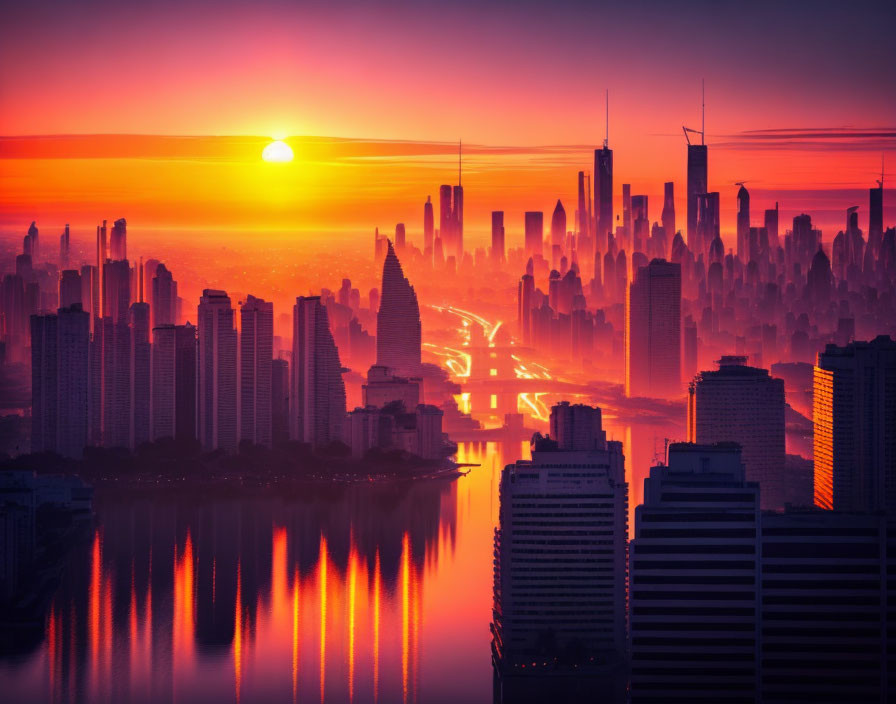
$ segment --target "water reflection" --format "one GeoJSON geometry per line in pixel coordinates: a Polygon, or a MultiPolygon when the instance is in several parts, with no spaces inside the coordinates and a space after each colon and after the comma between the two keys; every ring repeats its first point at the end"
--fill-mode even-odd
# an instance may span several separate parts
{"type": "Polygon", "coordinates": [[[98,492],[95,500],[96,524],[89,543],[69,554],[66,578],[50,603],[41,652],[0,664],[0,683],[11,685],[16,701],[418,701],[421,622],[424,618],[424,582],[439,570],[439,557],[455,552],[458,526],[458,482],[434,481],[415,483],[304,487],[293,496],[205,496],[184,491],[178,495],[98,492]]]}

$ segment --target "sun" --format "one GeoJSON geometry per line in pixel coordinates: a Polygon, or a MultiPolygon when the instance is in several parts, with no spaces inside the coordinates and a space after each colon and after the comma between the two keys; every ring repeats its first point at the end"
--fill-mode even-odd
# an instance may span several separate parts
{"type": "Polygon", "coordinates": [[[262,159],[267,162],[277,162],[282,163],[292,161],[294,157],[294,153],[290,146],[283,141],[277,140],[266,145],[262,153],[262,159]]]}

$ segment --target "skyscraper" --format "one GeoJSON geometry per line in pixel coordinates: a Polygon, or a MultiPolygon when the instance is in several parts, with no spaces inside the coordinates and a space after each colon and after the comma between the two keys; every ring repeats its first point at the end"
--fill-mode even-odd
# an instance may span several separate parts
{"type": "Polygon", "coordinates": [[[197,340],[195,327],[189,324],[176,326],[168,324],[154,328],[153,333],[152,358],[152,439],[175,438],[188,441],[196,439],[197,409],[197,340]]]}
{"type": "Polygon", "coordinates": [[[82,288],[81,275],[78,270],[63,270],[61,273],[59,287],[59,299],[60,307],[67,308],[75,304],[82,305],[82,288]]]}
{"type": "Polygon", "coordinates": [[[60,250],[59,263],[61,268],[69,267],[70,255],[70,229],[68,224],[66,224],[63,232],[60,237],[60,250]]]}
{"type": "Polygon", "coordinates": [[[176,318],[178,293],[177,284],[172,275],[165,265],[160,263],[157,267],[151,281],[152,292],[151,296],[153,325],[156,327],[164,325],[174,324],[178,322],[176,318]]]}
{"type": "Polygon", "coordinates": [[[395,246],[399,251],[403,251],[405,247],[406,241],[406,234],[405,227],[404,223],[397,223],[395,229],[395,246]]]}
{"type": "Polygon", "coordinates": [[[577,219],[577,235],[579,238],[584,237],[589,238],[591,228],[589,221],[586,200],[585,175],[585,171],[579,171],[577,179],[577,209],[576,213],[577,219]]]}
{"type": "Polygon", "coordinates": [[[543,256],[543,213],[539,211],[527,211],[525,214],[525,254],[530,257],[539,256],[543,256]]]}
{"type": "Polygon", "coordinates": [[[222,290],[205,289],[199,303],[197,312],[198,332],[198,417],[199,439],[204,449],[209,450],[221,449],[233,453],[237,448],[237,334],[234,324],[234,313],[229,296],[222,290]]]}
{"type": "MultiPolygon", "coordinates": [[[[698,194],[697,199],[697,210],[696,243],[697,249],[693,251],[696,256],[707,253],[711,244],[720,235],[719,192],[698,194]]],[[[687,246],[691,247],[690,240],[687,246]]]]}
{"type": "Polygon", "coordinates": [[[564,209],[559,198],[552,215],[551,226],[551,246],[557,246],[563,249],[565,244],[566,232],[566,214],[564,209]]]}
{"type": "Polygon", "coordinates": [[[814,372],[814,395],[813,399],[815,502],[819,507],[841,511],[871,512],[885,510],[892,512],[896,509],[896,342],[887,336],[879,336],[870,342],[853,342],[844,347],[829,344],[818,356],[814,372]]]}
{"type": "Polygon", "coordinates": [[[531,458],[504,467],[500,484],[499,528],[495,535],[493,655],[503,674],[514,674],[531,667],[551,673],[559,670],[578,671],[609,667],[623,663],[626,652],[626,547],[628,516],[624,461],[620,442],[608,442],[589,450],[562,450],[553,439],[535,436],[531,458]]]}
{"type": "Polygon", "coordinates": [[[883,164],[881,177],[876,187],[869,189],[869,215],[868,238],[868,245],[876,257],[878,255],[883,236],[883,164]]]}
{"type": "Polygon", "coordinates": [[[120,218],[114,222],[109,239],[109,258],[113,260],[123,260],[127,259],[127,237],[126,230],[127,224],[125,218],[120,218]]]}
{"type": "Polygon", "coordinates": [[[138,302],[131,305],[130,312],[130,380],[131,388],[130,409],[131,413],[130,424],[130,447],[134,449],[151,440],[151,370],[150,305],[144,302],[138,302]]]}
{"type": "Polygon", "coordinates": [[[240,356],[240,386],[241,440],[272,447],[272,403],[271,394],[273,350],[273,304],[249,295],[241,307],[240,356]]]}
{"type": "Polygon", "coordinates": [[[439,237],[441,239],[445,257],[454,253],[453,215],[452,200],[452,191],[450,185],[441,185],[439,191],[440,218],[439,237]]]}
{"type": "Polygon", "coordinates": [[[103,308],[101,344],[102,394],[102,444],[107,447],[130,448],[131,436],[131,329],[129,323],[131,297],[130,268],[127,260],[106,260],[102,269],[103,297],[103,308]]]}
{"type": "Polygon", "coordinates": [[[687,244],[689,249],[696,254],[704,251],[703,243],[699,241],[697,229],[698,215],[698,195],[708,193],[708,165],[707,148],[705,144],[692,144],[688,143],[687,149],[687,244]]]}
{"type": "Polygon", "coordinates": [[[491,215],[491,256],[493,263],[498,264],[505,262],[505,248],[504,211],[493,211],[491,215]]]}
{"type": "Polygon", "coordinates": [[[418,301],[413,287],[403,273],[401,266],[390,241],[383,267],[382,292],[377,318],[377,365],[389,367],[402,376],[421,376],[421,325],[418,301]]]}
{"type": "Polygon", "coordinates": [[[741,184],[737,194],[737,216],[736,225],[737,247],[737,256],[746,264],[749,259],[750,206],[750,198],[749,193],[743,184],[741,184]]]}
{"type": "Polygon", "coordinates": [[[314,448],[323,447],[334,441],[341,440],[346,412],[346,397],[339,354],[330,331],[326,308],[320,303],[320,297],[297,297],[293,312],[293,350],[290,368],[291,376],[290,411],[290,439],[310,444],[314,448]]]}
{"type": "Polygon", "coordinates": [[[665,232],[666,240],[670,243],[675,236],[676,232],[675,228],[676,224],[675,215],[674,192],[674,182],[666,182],[664,185],[664,196],[663,207],[661,215],[661,222],[665,232]]]}
{"type": "Polygon", "coordinates": [[[603,241],[613,231],[613,152],[608,145],[609,126],[608,97],[607,93],[606,135],[601,149],[596,149],[594,153],[594,201],[596,212],[596,224],[597,242],[603,241]]]}
{"type": "Polygon", "coordinates": [[[31,452],[55,452],[57,448],[58,404],[58,319],[55,314],[31,315],[30,321],[32,392],[31,452]]]}
{"type": "Polygon", "coordinates": [[[57,385],[58,395],[57,408],[58,414],[56,451],[63,456],[80,458],[88,441],[88,397],[89,385],[92,381],[89,372],[90,316],[77,304],[59,309],[57,315],[58,342],[57,346],[58,362],[57,385]]]}
{"type": "Polygon", "coordinates": [[[627,396],[677,396],[680,392],[681,296],[681,265],[654,258],[648,266],[638,269],[627,291],[625,314],[625,388],[627,396]]]}
{"type": "Polygon", "coordinates": [[[688,408],[688,441],[704,445],[722,442],[735,442],[742,447],[741,458],[749,481],[758,482],[762,490],[762,509],[775,509],[783,507],[785,494],[784,480],[785,458],[785,392],[783,380],[771,377],[766,370],[748,366],[746,357],[722,356],[718,371],[702,371],[689,385],[688,408]]]}
{"type": "Polygon", "coordinates": [[[774,209],[765,209],[765,215],[764,224],[767,231],[769,243],[770,247],[775,248],[779,247],[779,231],[778,227],[779,223],[778,203],[776,202],[774,209]]]}
{"type": "Polygon", "coordinates": [[[424,206],[424,254],[431,259],[433,250],[434,228],[434,220],[433,205],[431,201],[431,197],[427,195],[427,200],[424,206]]]}
{"type": "Polygon", "coordinates": [[[756,543],[760,517],[758,484],[747,481],[737,445],[697,445],[676,443],[669,446],[668,466],[654,466],[644,484],[644,503],[635,509],[635,536],[630,545],[630,620],[632,643],[632,701],[668,701],[704,701],[749,702],[755,701],[760,571],[756,543]]]}

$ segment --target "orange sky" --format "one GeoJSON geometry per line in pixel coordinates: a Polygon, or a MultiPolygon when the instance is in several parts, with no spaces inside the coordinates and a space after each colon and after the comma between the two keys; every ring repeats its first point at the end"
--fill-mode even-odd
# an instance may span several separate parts
{"type": "Polygon", "coordinates": [[[883,2],[723,3],[698,0],[673,6],[652,0],[613,5],[562,0],[552,3],[456,0],[452,5],[396,0],[317,3],[161,0],[143,5],[91,0],[77,4],[51,0],[5,7],[0,19],[0,211],[0,238],[19,238],[33,219],[52,232],[71,222],[76,239],[103,218],[127,217],[134,231],[169,228],[216,230],[367,233],[405,221],[412,239],[420,232],[424,199],[455,179],[454,140],[467,142],[464,179],[468,242],[484,242],[492,209],[505,209],[509,244],[520,238],[524,210],[550,210],[560,197],[572,218],[576,170],[591,168],[591,150],[605,138],[604,89],[610,94],[610,145],[615,151],[615,196],[625,181],[650,198],[650,218],[658,217],[663,181],[675,180],[682,218],[686,155],[681,125],[700,126],[700,81],[705,78],[710,187],[722,193],[723,231],[733,228],[735,181],[747,181],[757,213],[779,199],[784,223],[804,209],[826,230],[839,226],[849,205],[867,206],[867,192],[879,172],[882,151],[896,161],[896,88],[890,67],[892,7],[883,2]],[[330,135],[290,137],[298,158],[290,165],[263,164],[259,153],[272,135],[330,135]]]}

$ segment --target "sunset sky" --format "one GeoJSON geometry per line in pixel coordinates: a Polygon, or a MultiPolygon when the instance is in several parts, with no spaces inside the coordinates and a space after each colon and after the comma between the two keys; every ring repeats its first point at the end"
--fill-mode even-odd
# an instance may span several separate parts
{"type": "MultiPolygon", "coordinates": [[[[591,151],[604,138],[604,89],[610,91],[610,146],[614,149],[616,197],[624,181],[651,197],[650,219],[658,219],[663,181],[675,180],[682,222],[686,155],[681,126],[700,127],[700,80],[705,78],[710,187],[722,193],[723,231],[733,228],[735,181],[747,181],[757,211],[781,200],[784,221],[806,210],[824,227],[838,227],[846,207],[858,203],[867,219],[867,190],[879,176],[882,152],[896,164],[896,83],[893,79],[895,12],[890,2],[690,3],[685,10],[670,3],[637,2],[604,10],[598,3],[460,2],[318,3],[96,2],[8,4],[0,11],[0,230],[19,237],[32,219],[53,231],[66,222],[88,230],[99,219],[126,216],[133,230],[168,228],[268,229],[303,234],[323,230],[365,233],[406,221],[411,239],[420,235],[423,201],[456,178],[456,140],[464,139],[467,224],[472,242],[483,241],[490,209],[507,210],[509,245],[521,233],[524,209],[550,210],[559,196],[573,215],[576,170],[591,168],[591,151]],[[291,164],[266,164],[259,155],[274,136],[287,138],[297,155],[291,164]]],[[[895,219],[889,195],[886,221],[895,219]]]]}

